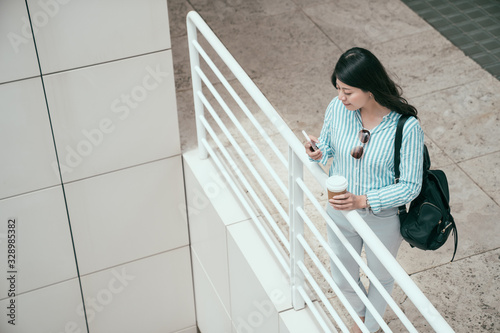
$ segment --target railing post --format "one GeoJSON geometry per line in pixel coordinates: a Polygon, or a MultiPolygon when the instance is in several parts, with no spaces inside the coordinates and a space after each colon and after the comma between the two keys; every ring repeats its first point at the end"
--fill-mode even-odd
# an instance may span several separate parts
{"type": "Polygon", "coordinates": [[[290,229],[290,275],[292,298],[292,303],[295,310],[299,310],[305,308],[305,302],[298,290],[299,287],[304,287],[304,280],[305,278],[297,263],[304,261],[304,249],[296,237],[304,234],[304,223],[296,208],[303,208],[304,202],[304,198],[303,191],[297,183],[296,179],[303,177],[303,166],[300,158],[296,155],[291,147],[289,147],[289,207],[290,229]]]}
{"type": "Polygon", "coordinates": [[[202,144],[202,140],[206,138],[206,130],[200,120],[200,116],[204,116],[204,106],[197,92],[202,92],[202,86],[201,79],[196,70],[197,67],[200,67],[199,54],[193,44],[193,41],[197,41],[197,29],[191,18],[190,12],[187,16],[186,20],[188,36],[189,53],[190,57],[191,74],[193,91],[193,95],[195,114],[197,133],[198,147],[199,159],[205,159],[209,156],[206,147],[202,144]]]}

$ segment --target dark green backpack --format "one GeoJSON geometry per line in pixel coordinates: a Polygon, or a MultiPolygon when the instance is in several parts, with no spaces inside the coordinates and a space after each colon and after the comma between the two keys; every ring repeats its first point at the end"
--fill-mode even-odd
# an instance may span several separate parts
{"type": "MultiPolygon", "coordinates": [[[[431,163],[427,148],[424,144],[424,156],[422,189],[419,195],[411,203],[407,212],[405,205],[399,207],[398,213],[401,225],[400,230],[403,237],[412,247],[416,247],[424,250],[435,250],[441,247],[446,241],[453,230],[455,245],[452,262],[454,258],[457,250],[458,240],[457,228],[454,219],[450,213],[449,198],[449,191],[447,178],[445,174],[442,170],[430,170],[431,163]]],[[[395,157],[394,161],[396,184],[399,180],[399,175],[400,153],[403,128],[408,116],[401,116],[397,126],[395,142],[395,157]]]]}

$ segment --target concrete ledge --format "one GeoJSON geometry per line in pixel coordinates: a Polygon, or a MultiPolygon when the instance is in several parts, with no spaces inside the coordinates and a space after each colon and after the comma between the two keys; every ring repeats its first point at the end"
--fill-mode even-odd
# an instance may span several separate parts
{"type": "MultiPolygon", "coordinates": [[[[307,307],[301,310],[297,311],[293,309],[281,312],[279,315],[280,324],[279,325],[280,330],[279,333],[293,333],[316,332],[324,332],[320,325],[312,313],[310,308],[307,307]]],[[[332,329],[331,325],[319,303],[315,301],[313,303],[318,311],[323,317],[329,328],[331,332],[335,332],[337,330],[333,328],[332,329]]]]}

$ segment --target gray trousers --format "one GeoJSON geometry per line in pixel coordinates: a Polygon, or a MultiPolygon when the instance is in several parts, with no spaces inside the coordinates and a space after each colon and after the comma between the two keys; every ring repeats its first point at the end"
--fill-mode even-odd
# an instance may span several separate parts
{"type": "MultiPolygon", "coordinates": [[[[402,241],[399,218],[397,214],[397,208],[391,208],[375,214],[371,211],[363,210],[357,210],[368,225],[395,258],[402,241]]],[[[347,251],[333,231],[328,227],[327,229],[328,233],[329,245],[368,298],[379,314],[383,317],[387,304],[376,288],[370,286],[367,293],[360,279],[360,275],[359,266],[347,251]]],[[[379,330],[379,325],[375,320],[370,312],[366,310],[365,306],[358,296],[331,260],[331,269],[333,279],[360,317],[365,317],[365,324],[371,333],[379,330]]],[[[359,255],[364,244],[363,240],[354,229],[341,212],[334,209],[328,204],[327,212],[359,255]]],[[[391,294],[394,286],[394,280],[368,247],[369,246],[365,246],[367,264],[370,269],[379,280],[388,293],[391,294]]]]}

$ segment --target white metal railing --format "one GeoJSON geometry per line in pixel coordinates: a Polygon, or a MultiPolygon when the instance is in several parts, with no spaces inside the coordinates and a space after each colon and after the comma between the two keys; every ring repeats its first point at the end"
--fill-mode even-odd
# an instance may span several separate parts
{"type": "MultiPolygon", "coordinates": [[[[392,332],[387,325],[333,252],[326,241],[304,209],[304,195],[338,237],[369,278],[372,286],[376,287],[409,332],[418,332],[413,325],[340,231],[304,181],[303,169],[307,170],[323,189],[327,176],[319,165],[309,161],[302,144],[269,102],[199,15],[192,10],[187,17],[188,38],[197,129],[199,155],[201,159],[211,157],[253,221],[284,270],[289,274],[292,288],[292,304],[297,311],[307,304],[325,332],[338,329],[345,333],[348,329],[305,264],[306,253],[324,279],[332,289],[347,311],[363,332],[369,332],[342,293],[304,236],[304,226],[307,226],[329,257],[339,268],[385,332],[392,332]],[[288,147],[288,161],[225,76],[197,40],[200,33],[242,86],[283,139],[288,147]],[[202,68],[201,59],[223,87],[264,140],[266,149],[271,149],[288,173],[288,188],[283,182],[229,105],[202,68]],[[275,182],[280,193],[288,198],[288,214],[273,191],[253,164],[205,94],[207,90],[232,123],[275,182]],[[312,300],[306,291],[306,281],[323,303],[336,326],[326,322],[312,304],[312,300]],[[206,116],[205,109],[227,139],[230,145],[226,147],[206,116]],[[276,211],[289,228],[288,238],[282,231],[273,216],[276,211]],[[247,179],[248,172],[243,172],[238,162],[242,162],[256,182],[247,179]],[[255,182],[264,193],[265,198],[254,189],[255,182]],[[269,201],[275,211],[270,211],[266,205],[269,201]],[[216,149],[209,142],[211,137],[216,149]],[[229,149],[236,152],[236,157],[229,149]],[[243,194],[242,187],[248,194],[243,194]]],[[[431,326],[438,332],[453,332],[452,329],[363,220],[356,211],[343,212],[345,216],[431,326]]]]}

